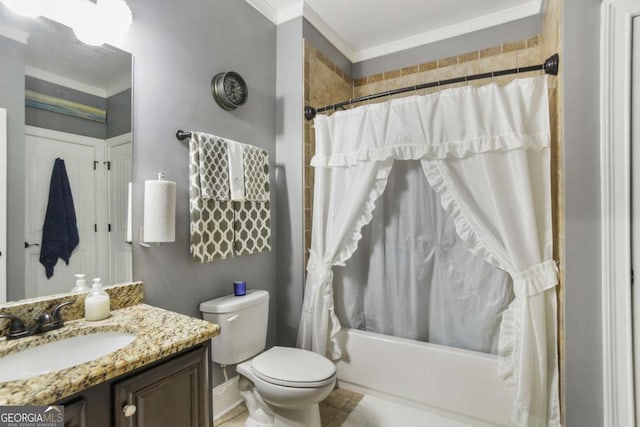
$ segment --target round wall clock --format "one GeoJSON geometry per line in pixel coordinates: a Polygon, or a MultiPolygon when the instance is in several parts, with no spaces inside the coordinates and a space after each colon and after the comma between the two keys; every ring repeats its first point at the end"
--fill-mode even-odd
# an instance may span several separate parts
{"type": "Polygon", "coordinates": [[[247,99],[248,93],[246,84],[242,77],[236,72],[231,71],[229,72],[219,73],[214,76],[211,82],[211,88],[212,94],[215,100],[220,107],[228,111],[234,110],[239,106],[244,104],[247,99]]]}

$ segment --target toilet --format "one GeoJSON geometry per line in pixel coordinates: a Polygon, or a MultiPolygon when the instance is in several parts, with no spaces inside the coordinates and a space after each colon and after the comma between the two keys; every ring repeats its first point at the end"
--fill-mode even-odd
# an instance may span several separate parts
{"type": "Polygon", "coordinates": [[[250,290],[243,296],[230,295],[203,302],[199,306],[204,319],[220,325],[221,332],[212,342],[212,361],[221,365],[237,364],[236,370],[240,376],[238,386],[241,395],[247,406],[249,414],[245,427],[268,427],[272,426],[295,427],[320,427],[319,402],[326,398],[334,388],[336,380],[336,368],[334,363],[320,355],[307,350],[275,346],[265,352],[267,330],[269,293],[263,290],[250,290]]]}

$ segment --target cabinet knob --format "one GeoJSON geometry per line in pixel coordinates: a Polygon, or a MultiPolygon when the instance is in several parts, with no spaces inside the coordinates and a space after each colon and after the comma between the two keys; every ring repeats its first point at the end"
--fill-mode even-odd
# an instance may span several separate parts
{"type": "Polygon", "coordinates": [[[123,413],[125,417],[129,417],[133,416],[136,412],[137,409],[135,405],[132,405],[128,404],[130,405],[125,405],[123,408],[123,413]]]}

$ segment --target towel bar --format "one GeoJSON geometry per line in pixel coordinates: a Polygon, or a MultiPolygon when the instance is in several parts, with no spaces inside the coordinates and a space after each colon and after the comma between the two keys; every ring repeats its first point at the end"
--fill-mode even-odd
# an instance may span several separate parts
{"type": "Polygon", "coordinates": [[[178,130],[176,133],[176,138],[181,141],[183,140],[191,137],[191,132],[189,131],[178,130]]]}

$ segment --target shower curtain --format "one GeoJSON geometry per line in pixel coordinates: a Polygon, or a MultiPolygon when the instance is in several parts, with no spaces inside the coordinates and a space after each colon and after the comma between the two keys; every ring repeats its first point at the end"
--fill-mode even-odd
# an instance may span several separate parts
{"type": "Polygon", "coordinates": [[[552,256],[550,197],[548,92],[546,76],[516,80],[506,86],[490,85],[477,88],[467,87],[451,89],[427,96],[415,96],[367,106],[315,118],[316,154],[311,162],[315,169],[314,207],[311,244],[298,345],[336,359],[342,356],[335,336],[341,327],[334,309],[333,266],[343,266],[354,253],[362,236],[361,229],[372,220],[376,200],[383,194],[393,162],[418,159],[428,183],[439,197],[442,206],[452,220],[457,234],[469,247],[471,252],[509,275],[513,282],[514,299],[502,313],[498,342],[499,372],[503,380],[516,388],[511,417],[515,424],[521,426],[559,426],[556,306],[557,271],[552,256]]]}
{"type": "Polygon", "coordinates": [[[453,218],[443,210],[438,196],[428,183],[418,160],[394,161],[385,190],[377,201],[371,222],[363,227],[357,250],[343,267],[334,267],[334,280],[335,310],[342,326],[388,335],[488,353],[497,354],[499,329],[502,313],[513,299],[512,283],[507,273],[491,265],[469,251],[469,247],[456,233],[453,218]]]}

